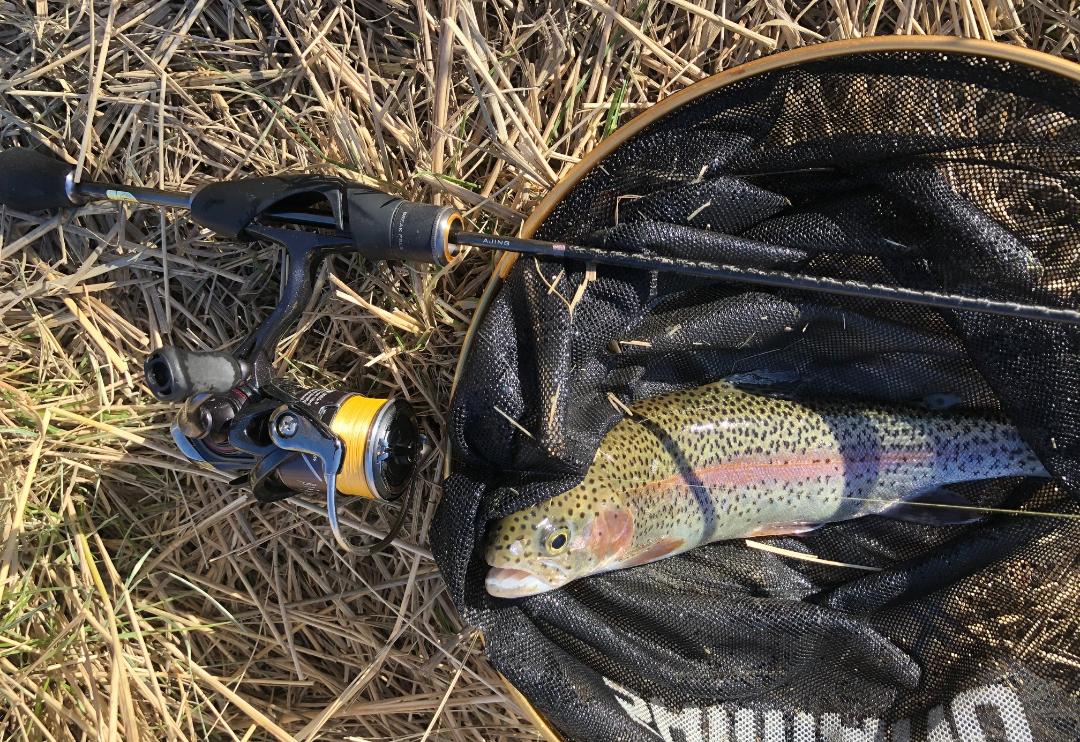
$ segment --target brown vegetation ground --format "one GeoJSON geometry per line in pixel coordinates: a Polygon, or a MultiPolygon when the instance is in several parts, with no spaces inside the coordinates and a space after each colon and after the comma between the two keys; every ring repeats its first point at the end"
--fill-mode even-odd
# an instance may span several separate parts
{"type": "MultiPolygon", "coordinates": [[[[281,263],[274,249],[217,243],[180,214],[95,204],[61,215],[0,211],[0,702],[0,734],[6,739],[371,739],[536,739],[485,660],[477,633],[460,625],[426,546],[440,462],[433,462],[400,544],[374,559],[343,558],[332,545],[324,519],[297,502],[257,508],[248,495],[182,460],[168,438],[169,407],[154,401],[140,382],[141,358],[164,341],[199,349],[226,347],[250,330],[276,300],[281,263]]],[[[0,1],[0,147],[38,144],[75,164],[83,177],[179,189],[234,176],[320,169],[363,180],[414,198],[454,202],[481,229],[512,233],[545,190],[604,136],[637,112],[702,77],[770,52],[827,39],[894,33],[936,33],[991,38],[1077,59],[1080,11],[1078,0],[818,0],[805,4],[780,0],[511,1],[346,0],[47,2],[0,1]]],[[[472,254],[450,271],[336,259],[320,277],[321,292],[279,350],[287,373],[312,384],[339,386],[373,395],[402,394],[418,407],[429,435],[439,441],[457,350],[491,267],[491,256],[472,254]]]]}

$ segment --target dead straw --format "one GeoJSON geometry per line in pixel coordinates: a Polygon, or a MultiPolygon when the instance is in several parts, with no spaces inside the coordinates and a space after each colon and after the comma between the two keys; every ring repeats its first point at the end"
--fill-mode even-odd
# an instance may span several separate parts
{"type": "MultiPolygon", "coordinates": [[[[218,243],[187,220],[147,209],[92,205],[61,216],[0,212],[0,486],[4,515],[0,561],[0,735],[8,740],[537,739],[456,615],[425,546],[437,493],[435,462],[400,539],[386,553],[369,559],[345,558],[333,548],[324,520],[297,503],[264,507],[179,458],[167,434],[170,410],[150,399],[137,376],[146,349],[166,341],[198,349],[231,347],[276,303],[282,265],[274,249],[218,243]]],[[[179,189],[221,178],[296,170],[337,172],[412,197],[455,204],[480,229],[512,232],[546,190],[601,138],[638,111],[702,77],[772,51],[823,39],[897,33],[940,33],[994,38],[1077,58],[1078,3],[955,0],[808,4],[587,0],[527,3],[277,0],[258,3],[162,2],[25,3],[0,1],[0,147],[34,144],[78,164],[83,175],[179,189]]],[[[405,397],[418,406],[428,436],[439,441],[457,352],[492,263],[474,254],[447,272],[336,259],[301,326],[280,348],[286,373],[308,384],[405,397]]],[[[585,284],[567,288],[561,275],[548,283],[572,308],[585,284]]]]}

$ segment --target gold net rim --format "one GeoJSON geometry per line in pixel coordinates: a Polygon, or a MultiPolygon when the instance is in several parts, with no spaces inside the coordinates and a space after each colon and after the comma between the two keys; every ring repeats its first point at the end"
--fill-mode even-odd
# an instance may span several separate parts
{"type": "MultiPolygon", "coordinates": [[[[882,36],[825,42],[775,53],[746,62],[703,79],[653,105],[619,128],[590,151],[553,186],[531,213],[520,229],[520,237],[531,237],[572,188],[599,163],[630,138],[667,114],[722,87],[759,74],[826,59],[860,54],[905,51],[937,52],[985,57],[1019,64],[1060,75],[1080,84],[1080,64],[1039,51],[1000,42],[944,36],[913,36],[882,36]]],[[[451,400],[455,392],[478,327],[498,290],[518,258],[518,254],[498,251],[494,270],[479,301],[462,344],[452,382],[451,400]]],[[[507,693],[529,718],[543,737],[550,742],[563,742],[562,738],[519,690],[500,674],[507,693]]],[[[447,444],[444,462],[444,476],[449,474],[451,466],[450,449],[447,444]]]]}

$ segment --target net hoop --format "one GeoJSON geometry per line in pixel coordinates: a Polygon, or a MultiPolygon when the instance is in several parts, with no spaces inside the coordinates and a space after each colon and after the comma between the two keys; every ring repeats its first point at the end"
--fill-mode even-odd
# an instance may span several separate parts
{"type": "MultiPolygon", "coordinates": [[[[544,221],[573,188],[595,167],[633,136],[668,114],[718,89],[749,77],[826,59],[887,52],[932,52],[980,57],[1014,63],[1059,75],[1080,85],[1080,64],[1039,51],[998,42],[943,36],[881,36],[827,42],[779,52],[744,63],[701,80],[651,106],[620,127],[591,150],[553,186],[531,213],[520,229],[520,237],[532,237],[544,221]]],[[[519,257],[517,253],[496,252],[495,267],[477,306],[462,344],[452,381],[451,398],[455,392],[471,349],[476,332],[493,300],[519,257]]],[[[563,738],[518,689],[500,674],[508,696],[518,705],[542,736],[550,742],[563,742],[563,738]]],[[[445,446],[444,476],[449,475],[452,467],[450,448],[445,446]]]]}

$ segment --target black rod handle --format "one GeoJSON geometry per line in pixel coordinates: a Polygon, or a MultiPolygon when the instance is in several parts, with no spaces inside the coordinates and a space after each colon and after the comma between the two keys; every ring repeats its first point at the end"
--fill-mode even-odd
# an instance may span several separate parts
{"type": "Polygon", "coordinates": [[[354,250],[372,260],[389,260],[419,262],[444,266],[453,260],[458,250],[452,236],[462,227],[462,218],[454,207],[417,203],[361,186],[347,187],[348,230],[352,237],[354,250]]]}
{"type": "Polygon", "coordinates": [[[28,148],[11,148],[0,152],[0,203],[20,211],[38,211],[72,207],[76,205],[70,194],[70,177],[73,173],[73,166],[48,154],[28,148]]]}
{"type": "Polygon", "coordinates": [[[39,211],[73,207],[91,201],[106,200],[143,203],[160,206],[189,208],[190,194],[129,185],[99,182],[73,182],[74,167],[50,154],[29,148],[12,148],[0,152],[0,203],[22,211],[39,211]]]}

